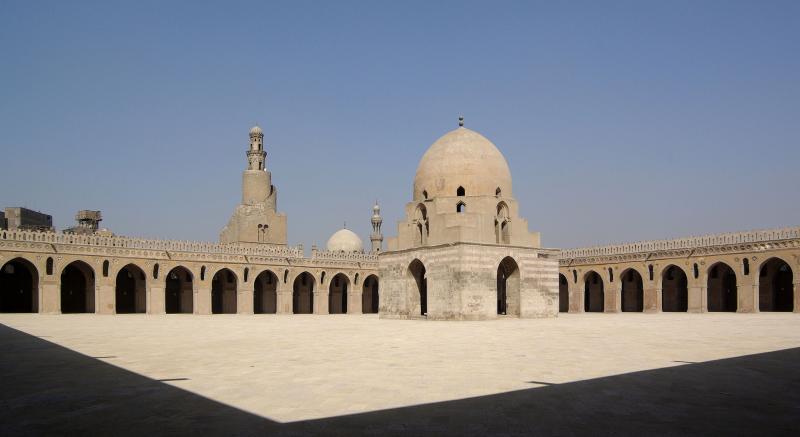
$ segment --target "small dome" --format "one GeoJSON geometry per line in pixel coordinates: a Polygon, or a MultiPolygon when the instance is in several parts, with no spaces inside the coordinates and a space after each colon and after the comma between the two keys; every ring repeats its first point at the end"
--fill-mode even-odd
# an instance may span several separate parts
{"type": "Polygon", "coordinates": [[[504,195],[510,197],[512,192],[512,180],[509,167],[503,155],[493,143],[479,133],[462,126],[445,134],[430,146],[419,163],[414,181],[414,199],[419,200],[440,196],[456,196],[460,187],[464,188],[466,196],[496,196],[498,187],[504,195]]]}
{"type": "Polygon", "coordinates": [[[329,239],[327,243],[327,251],[346,252],[363,252],[363,247],[362,240],[353,232],[347,229],[341,229],[333,234],[329,239]]]}
{"type": "Polygon", "coordinates": [[[250,129],[249,134],[252,136],[259,135],[263,135],[263,133],[262,129],[258,126],[256,125],[250,129]]]}

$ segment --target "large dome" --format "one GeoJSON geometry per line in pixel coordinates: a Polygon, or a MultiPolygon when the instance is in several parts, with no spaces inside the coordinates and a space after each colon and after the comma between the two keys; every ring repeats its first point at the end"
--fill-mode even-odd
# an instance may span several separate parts
{"type": "Polygon", "coordinates": [[[502,154],[493,143],[479,133],[462,126],[445,134],[430,146],[419,163],[414,181],[414,200],[422,200],[439,196],[456,196],[459,187],[463,187],[466,196],[496,196],[498,188],[506,198],[512,195],[512,180],[508,165],[502,154]]]}
{"type": "Polygon", "coordinates": [[[346,252],[362,252],[363,250],[362,240],[353,232],[347,229],[341,229],[333,234],[329,239],[327,243],[327,251],[346,252]]]}

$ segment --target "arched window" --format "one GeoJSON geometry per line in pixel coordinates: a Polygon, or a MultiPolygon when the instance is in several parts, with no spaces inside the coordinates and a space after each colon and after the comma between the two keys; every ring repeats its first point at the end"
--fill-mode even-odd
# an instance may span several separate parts
{"type": "Polygon", "coordinates": [[[204,266],[201,267],[201,271],[200,278],[202,282],[203,280],[204,282],[205,278],[206,267],[204,266]]]}
{"type": "Polygon", "coordinates": [[[356,273],[354,279],[354,285],[358,285],[359,277],[359,273],[356,273]]]}
{"type": "Polygon", "coordinates": [[[153,277],[154,279],[158,279],[159,269],[159,264],[156,263],[153,268],[153,277]]]}
{"type": "Polygon", "coordinates": [[[654,272],[653,265],[651,264],[648,266],[649,280],[652,281],[654,276],[654,272]]]}
{"type": "Polygon", "coordinates": [[[577,271],[573,269],[572,273],[573,273],[574,284],[575,283],[577,283],[577,271]]]}
{"type": "Polygon", "coordinates": [[[284,273],[284,283],[287,283],[289,271],[287,268],[284,273]]]}
{"type": "Polygon", "coordinates": [[[457,205],[457,213],[462,213],[466,212],[466,206],[464,202],[459,202],[457,205]]]}
{"type": "Polygon", "coordinates": [[[463,186],[459,186],[457,190],[457,196],[461,197],[465,196],[465,190],[463,186]]]}
{"type": "Polygon", "coordinates": [[[423,193],[423,197],[426,201],[428,198],[428,192],[425,190],[423,190],[422,195],[423,193]]]}
{"type": "Polygon", "coordinates": [[[499,195],[500,197],[502,192],[500,187],[497,187],[495,193],[495,195],[499,197],[499,195]]]}
{"type": "Polygon", "coordinates": [[[750,271],[749,265],[749,261],[747,258],[743,258],[743,274],[745,275],[749,275],[750,271]]]}
{"type": "Polygon", "coordinates": [[[694,263],[693,268],[693,275],[696,280],[699,276],[699,271],[698,264],[696,263],[694,263]]]}
{"type": "Polygon", "coordinates": [[[246,268],[244,269],[243,282],[247,283],[246,282],[248,281],[249,269],[250,268],[246,268]]]}
{"type": "Polygon", "coordinates": [[[614,277],[613,276],[613,272],[612,268],[608,267],[609,282],[613,282],[614,277]]]}
{"type": "Polygon", "coordinates": [[[53,273],[53,258],[51,257],[49,257],[46,262],[46,274],[48,275],[52,275],[53,273]]]}
{"type": "Polygon", "coordinates": [[[109,271],[109,261],[107,260],[103,261],[102,270],[103,277],[108,277],[109,271]]]}
{"type": "Polygon", "coordinates": [[[320,284],[324,284],[325,277],[326,273],[324,270],[321,274],[320,284]]]}

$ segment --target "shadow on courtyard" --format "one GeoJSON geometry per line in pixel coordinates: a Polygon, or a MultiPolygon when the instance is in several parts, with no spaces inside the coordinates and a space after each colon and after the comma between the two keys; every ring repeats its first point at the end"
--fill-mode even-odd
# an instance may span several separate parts
{"type": "Polygon", "coordinates": [[[716,435],[796,435],[800,426],[800,348],[620,375],[571,383],[551,385],[508,393],[286,424],[278,423],[117,367],[10,328],[0,324],[0,343],[3,349],[0,358],[0,435],[65,435],[178,435],[194,433],[205,435],[283,435],[330,434],[341,435],[557,435],[682,435],[693,434],[716,435]]]}

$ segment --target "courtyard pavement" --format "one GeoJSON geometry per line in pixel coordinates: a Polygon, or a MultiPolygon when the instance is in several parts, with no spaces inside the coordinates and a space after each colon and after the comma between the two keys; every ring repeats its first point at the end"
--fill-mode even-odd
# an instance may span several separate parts
{"type": "Polygon", "coordinates": [[[391,435],[624,435],[751,434],[784,435],[800,434],[800,314],[563,314],[554,319],[442,322],[383,320],[374,315],[213,315],[0,315],[0,434],[178,435],[200,432],[210,435],[282,434],[391,435]]]}

